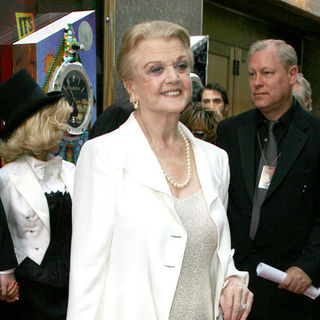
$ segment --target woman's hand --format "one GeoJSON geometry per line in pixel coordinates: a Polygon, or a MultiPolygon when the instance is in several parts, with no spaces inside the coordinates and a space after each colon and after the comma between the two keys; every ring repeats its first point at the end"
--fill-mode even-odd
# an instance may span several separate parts
{"type": "Polygon", "coordinates": [[[14,302],[18,300],[19,300],[19,289],[18,284],[15,280],[14,272],[9,274],[1,274],[0,277],[0,285],[1,283],[0,290],[0,300],[4,300],[8,302],[14,302]]]}
{"type": "Polygon", "coordinates": [[[222,310],[224,316],[224,320],[245,320],[248,316],[251,309],[252,304],[253,300],[253,295],[247,288],[241,278],[232,276],[227,279],[228,281],[226,287],[222,290],[219,303],[222,310]]]}

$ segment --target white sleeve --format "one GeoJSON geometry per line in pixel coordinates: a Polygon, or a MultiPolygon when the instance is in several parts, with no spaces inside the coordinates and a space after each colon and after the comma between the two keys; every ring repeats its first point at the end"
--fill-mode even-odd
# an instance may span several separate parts
{"type": "Polygon", "coordinates": [[[99,311],[104,288],[107,263],[111,245],[115,218],[115,194],[114,175],[107,156],[107,152],[97,146],[94,140],[90,140],[83,146],[76,166],[75,181],[72,215],[72,234],[71,255],[70,278],[69,297],[67,317],[68,320],[89,320],[98,319],[99,311]]]}
{"type": "Polygon", "coordinates": [[[227,154],[224,150],[223,152],[223,156],[222,173],[222,186],[221,195],[224,207],[227,212],[228,200],[228,191],[230,179],[230,178],[229,159],[227,154]]]}

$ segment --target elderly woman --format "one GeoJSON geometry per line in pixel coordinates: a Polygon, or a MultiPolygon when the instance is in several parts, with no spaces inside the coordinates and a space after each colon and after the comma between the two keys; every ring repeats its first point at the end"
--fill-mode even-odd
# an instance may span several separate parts
{"type": "Polygon", "coordinates": [[[179,116],[191,98],[190,70],[193,61],[188,32],[179,25],[163,21],[153,21],[135,25],[124,35],[118,59],[118,73],[125,86],[136,109],[119,129],[91,140],[84,145],[77,163],[73,210],[73,226],[68,314],[67,320],[145,320],[212,319],[221,318],[220,305],[225,319],[246,319],[252,304],[252,294],[246,289],[247,273],[238,271],[234,268],[226,210],[229,175],[227,154],[211,144],[195,138],[189,130],[179,122],[179,116]]]}
{"type": "Polygon", "coordinates": [[[18,264],[14,272],[19,285],[20,298],[16,303],[0,306],[7,309],[7,313],[1,308],[2,312],[7,315],[8,319],[41,320],[62,320],[66,318],[68,291],[69,262],[71,235],[71,199],[70,194],[73,190],[74,165],[63,160],[58,156],[54,157],[51,153],[58,151],[63,132],[67,126],[66,123],[72,109],[59,92],[45,93],[26,70],[22,69],[4,82],[0,87],[1,104],[0,109],[0,116],[5,122],[4,129],[1,134],[0,154],[7,163],[0,171],[0,195],[6,215],[18,264]]]}

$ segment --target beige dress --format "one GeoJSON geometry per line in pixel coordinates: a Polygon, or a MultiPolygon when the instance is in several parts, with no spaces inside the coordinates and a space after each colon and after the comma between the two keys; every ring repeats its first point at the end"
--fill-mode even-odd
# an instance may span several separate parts
{"type": "Polygon", "coordinates": [[[170,320],[213,320],[213,305],[210,282],[214,279],[210,279],[210,265],[212,257],[217,245],[217,229],[215,224],[209,214],[202,191],[202,189],[189,197],[182,199],[174,198],[175,208],[186,230],[188,237],[181,270],[170,314],[170,320]]]}

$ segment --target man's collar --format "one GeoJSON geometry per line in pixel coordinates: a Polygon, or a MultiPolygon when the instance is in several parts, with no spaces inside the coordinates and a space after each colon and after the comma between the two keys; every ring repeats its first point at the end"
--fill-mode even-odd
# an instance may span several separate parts
{"type": "MultiPolygon", "coordinates": [[[[295,112],[297,107],[297,103],[295,99],[296,98],[293,98],[291,107],[279,118],[278,122],[288,129],[292,120],[293,120],[295,112]]],[[[268,121],[268,120],[262,113],[258,108],[256,108],[257,112],[256,113],[256,122],[258,127],[262,125],[268,121]]]]}

